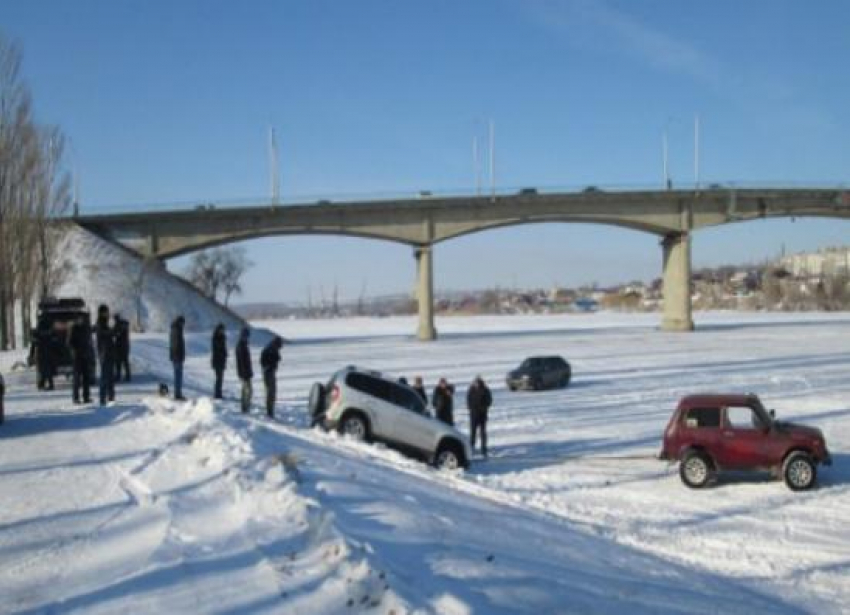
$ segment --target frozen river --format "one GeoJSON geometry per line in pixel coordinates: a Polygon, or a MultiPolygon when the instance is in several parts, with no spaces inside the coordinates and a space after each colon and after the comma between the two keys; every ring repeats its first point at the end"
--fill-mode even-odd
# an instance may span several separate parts
{"type": "MultiPolygon", "coordinates": [[[[7,424],[0,428],[0,551],[0,612],[77,610],[89,612],[188,610],[204,612],[378,612],[499,613],[503,612],[636,613],[843,613],[850,610],[850,315],[696,314],[699,329],[691,335],[657,331],[657,316],[606,315],[451,318],[437,320],[441,338],[433,344],[413,340],[414,319],[259,322],[289,339],[279,377],[278,421],[239,417],[235,400],[212,404],[207,333],[190,336],[187,384],[193,401],[178,405],[152,396],[157,381],[169,379],[164,335],[134,341],[137,383],[120,389],[117,406],[105,409],[73,408],[68,390],[34,396],[31,372],[6,373],[13,356],[0,357],[0,368],[8,377],[7,424]],[[456,419],[466,432],[465,387],[479,373],[495,392],[490,422],[491,457],[458,476],[437,472],[382,447],[357,444],[306,427],[305,398],[311,384],[352,363],[411,378],[421,374],[430,388],[443,375],[458,385],[456,419]],[[709,391],[757,392],[781,419],[810,423],[824,431],[836,464],[822,470],[818,489],[798,494],[764,476],[726,476],[711,488],[697,492],[682,486],[675,468],[653,459],[669,416],[681,394],[709,391]],[[561,354],[571,362],[575,379],[567,390],[512,394],[504,386],[504,373],[531,354],[561,354]]],[[[228,371],[227,392],[236,397],[236,376],[228,371]]]]}

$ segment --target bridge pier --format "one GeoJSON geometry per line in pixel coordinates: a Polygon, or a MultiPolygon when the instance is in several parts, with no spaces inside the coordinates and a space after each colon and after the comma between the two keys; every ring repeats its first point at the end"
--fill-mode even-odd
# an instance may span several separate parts
{"type": "Polygon", "coordinates": [[[661,242],[663,253],[663,275],[662,279],[663,313],[661,328],[668,331],[690,331],[694,329],[694,324],[692,318],[691,293],[691,260],[690,237],[689,233],[684,232],[666,235],[661,242]]]}
{"type": "Polygon", "coordinates": [[[417,338],[422,341],[433,341],[438,337],[434,324],[433,280],[433,258],[431,245],[417,247],[414,251],[414,256],[417,262],[417,292],[419,323],[418,322],[417,338]]]}

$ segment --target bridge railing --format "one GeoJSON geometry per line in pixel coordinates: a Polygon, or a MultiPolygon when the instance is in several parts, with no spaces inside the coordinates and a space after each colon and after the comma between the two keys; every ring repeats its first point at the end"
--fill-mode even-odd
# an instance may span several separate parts
{"type": "MultiPolygon", "coordinates": [[[[302,194],[281,196],[275,203],[269,196],[167,202],[105,205],[79,205],[79,215],[88,216],[175,211],[207,210],[221,208],[272,206],[276,207],[354,203],[375,201],[422,200],[426,199],[503,197],[517,195],[576,194],[580,193],[609,192],[663,191],[665,186],[657,184],[599,184],[540,186],[531,185],[499,187],[494,191],[463,188],[459,189],[349,193],[302,194]]],[[[693,191],[751,189],[821,189],[844,190],[850,189],[850,182],[818,181],[803,182],[775,181],[704,181],[699,184],[682,182],[671,185],[669,189],[677,191],[693,191]]],[[[69,212],[65,217],[73,217],[75,213],[69,212]]]]}

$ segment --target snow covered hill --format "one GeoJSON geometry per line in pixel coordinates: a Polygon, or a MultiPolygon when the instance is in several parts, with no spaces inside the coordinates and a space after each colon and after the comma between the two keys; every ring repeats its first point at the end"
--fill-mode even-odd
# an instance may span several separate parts
{"type": "Polygon", "coordinates": [[[81,227],[71,226],[62,239],[58,251],[65,274],[57,292],[57,296],[82,297],[93,311],[102,303],[108,305],[112,313],[121,313],[136,330],[153,331],[166,331],[174,318],[181,313],[185,316],[187,330],[208,330],[221,321],[231,330],[241,326],[242,320],[231,311],[206,298],[183,279],[171,274],[157,261],[145,261],[130,251],[102,239],[81,227]]]}
{"type": "Polygon", "coordinates": [[[659,332],[654,321],[600,315],[440,320],[441,340],[425,345],[414,340],[407,320],[382,319],[324,322],[282,321],[273,327],[293,342],[284,348],[277,421],[239,414],[234,371],[228,370],[223,403],[210,401],[209,331],[190,334],[186,404],[155,397],[157,382],[170,380],[164,335],[138,335],[133,346],[136,381],[119,387],[117,404],[105,408],[72,406],[67,387],[36,395],[31,372],[5,372],[13,355],[0,355],[8,385],[7,418],[0,437],[0,613],[84,612],[313,613],[742,613],[846,613],[850,608],[850,529],[850,352],[850,315],[699,315],[700,330],[687,335],[659,332]],[[311,383],[352,362],[410,377],[421,373],[430,386],[442,375],[457,383],[459,428],[469,429],[462,401],[468,381],[479,372],[493,387],[490,460],[475,459],[469,472],[441,473],[383,447],[360,444],[307,427],[306,396],[311,383]],[[765,476],[726,476],[714,487],[697,492],[683,487],[674,468],[653,459],[672,408],[681,393],[708,390],[755,390],[783,418],[813,424],[824,431],[836,464],[821,471],[818,489],[797,494],[765,476]],[[571,361],[576,379],[569,389],[534,393],[509,393],[502,379],[506,370],[531,353],[561,353],[571,361]]]}

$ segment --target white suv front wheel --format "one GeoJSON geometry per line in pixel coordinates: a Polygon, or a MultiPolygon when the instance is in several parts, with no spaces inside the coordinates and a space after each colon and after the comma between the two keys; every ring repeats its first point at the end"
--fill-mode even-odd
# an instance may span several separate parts
{"type": "Polygon", "coordinates": [[[434,465],[439,469],[455,470],[466,466],[466,461],[463,452],[463,448],[457,443],[452,441],[441,444],[434,458],[434,465]]]}
{"type": "Polygon", "coordinates": [[[361,414],[356,412],[347,413],[341,421],[339,426],[339,430],[342,435],[346,435],[358,441],[368,441],[369,437],[368,425],[365,417],[361,414]]]}

